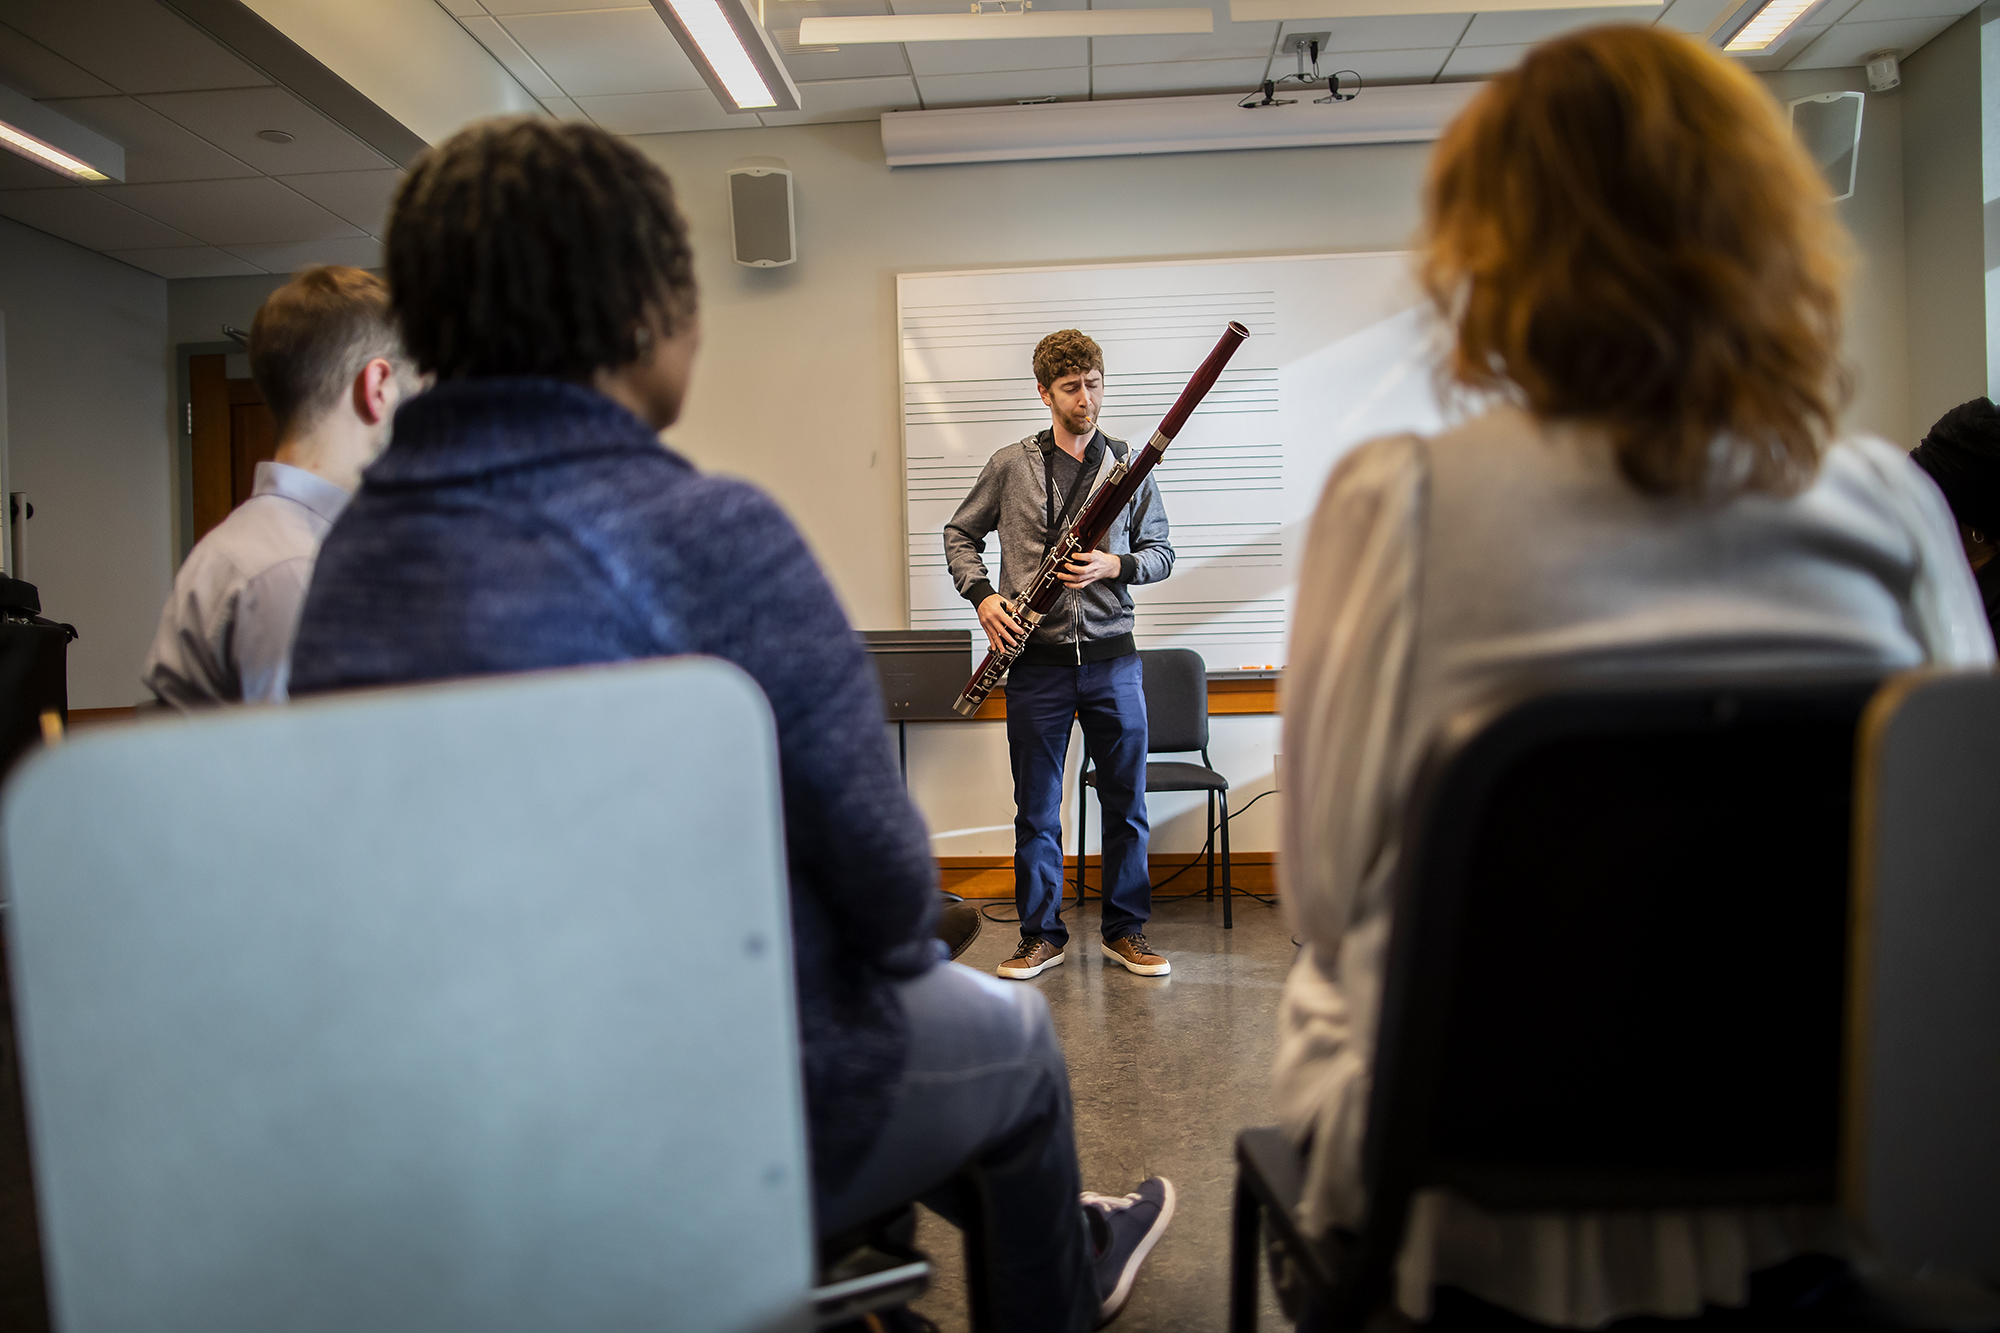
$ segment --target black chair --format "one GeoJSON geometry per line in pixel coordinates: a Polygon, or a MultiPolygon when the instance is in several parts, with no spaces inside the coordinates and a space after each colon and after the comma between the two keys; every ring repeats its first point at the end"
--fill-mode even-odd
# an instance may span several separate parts
{"type": "MultiPolygon", "coordinates": [[[[1229,781],[1211,766],[1208,754],[1209,724],[1206,665],[1200,654],[1186,648],[1141,651],[1148,722],[1148,754],[1200,752],[1201,763],[1179,762],[1147,763],[1145,792],[1203,792],[1207,794],[1207,898],[1213,901],[1216,884],[1216,840],[1220,833],[1225,929],[1233,928],[1227,797],[1229,781]]],[[[1086,889],[1084,855],[1086,810],[1085,788],[1095,787],[1095,774],[1087,751],[1078,789],[1079,812],[1077,820],[1077,902],[1080,908],[1086,889]]]]}
{"type": "Polygon", "coordinates": [[[1446,726],[1419,771],[1397,883],[1363,1162],[1370,1209],[1358,1231],[1309,1242],[1295,1223],[1303,1161],[1277,1129],[1253,1129],[1239,1136],[1231,1299],[1231,1333],[1256,1327],[1259,1219],[1291,1259],[1307,1301],[1302,1328],[1356,1331],[1388,1297],[1415,1190],[1443,1186],[1490,1210],[1832,1204],[1836,1182],[1855,729],[1876,677],[1565,687],[1465,711],[1446,726]]]}

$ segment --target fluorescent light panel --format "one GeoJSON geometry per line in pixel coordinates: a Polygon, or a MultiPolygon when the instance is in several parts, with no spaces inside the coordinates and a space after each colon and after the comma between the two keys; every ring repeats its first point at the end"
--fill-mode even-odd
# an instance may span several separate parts
{"type": "Polygon", "coordinates": [[[1810,10],[1817,4],[1819,0],[1770,0],[1724,45],[1724,51],[1753,53],[1763,51],[1776,44],[1810,10]]]}
{"type": "Polygon", "coordinates": [[[1617,7],[1658,10],[1663,0],[1230,0],[1230,18],[1237,22],[1322,18],[1393,17],[1421,14],[1475,13],[1617,7]]]}
{"type": "Polygon", "coordinates": [[[801,21],[799,39],[802,46],[1012,39],[1203,33],[1213,32],[1213,12],[1206,8],[1164,8],[1156,9],[1089,10],[853,16],[807,18],[801,21]]]}
{"type": "Polygon", "coordinates": [[[123,180],[125,168],[123,147],[12,89],[0,85],[0,147],[72,180],[94,183],[123,180]]]}
{"type": "Polygon", "coordinates": [[[654,7],[728,113],[762,110],[796,111],[802,108],[799,93],[769,37],[740,0],[651,0],[654,7]]]}

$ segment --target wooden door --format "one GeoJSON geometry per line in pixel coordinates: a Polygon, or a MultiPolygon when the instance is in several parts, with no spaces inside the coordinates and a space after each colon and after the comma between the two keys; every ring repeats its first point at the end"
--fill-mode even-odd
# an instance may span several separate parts
{"type": "Polygon", "coordinates": [[[192,450],[192,499],[193,537],[196,542],[252,493],[257,463],[273,458],[278,444],[276,423],[253,379],[228,377],[228,357],[219,353],[189,356],[192,450]]]}

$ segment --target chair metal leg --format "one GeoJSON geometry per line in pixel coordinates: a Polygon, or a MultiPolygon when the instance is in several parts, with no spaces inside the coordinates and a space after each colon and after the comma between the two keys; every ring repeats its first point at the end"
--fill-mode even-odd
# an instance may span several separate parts
{"type": "Polygon", "coordinates": [[[1207,865],[1206,900],[1212,902],[1214,897],[1216,856],[1215,849],[1216,830],[1215,825],[1216,803],[1214,791],[1209,791],[1207,795],[1206,859],[1207,865]]]}
{"type": "Polygon", "coordinates": [[[1078,813],[1076,821],[1077,850],[1076,855],[1076,905],[1080,911],[1084,900],[1086,887],[1085,872],[1085,849],[1087,806],[1087,788],[1083,780],[1083,769],[1080,768],[1078,782],[1078,813]]]}
{"type": "Polygon", "coordinates": [[[1221,808],[1220,837],[1222,849],[1222,869],[1224,900],[1224,929],[1233,929],[1233,888],[1229,836],[1229,821],[1227,792],[1217,793],[1221,808]]]}
{"type": "Polygon", "coordinates": [[[1259,1289],[1259,1244],[1261,1228],[1261,1207],[1244,1178],[1239,1165],[1232,1220],[1229,1333],[1255,1333],[1258,1325],[1259,1289]]]}
{"type": "Polygon", "coordinates": [[[955,1183],[959,1194],[969,1322],[972,1333],[998,1333],[998,1322],[994,1303],[989,1206],[984,1178],[977,1165],[969,1165],[955,1183]]]}

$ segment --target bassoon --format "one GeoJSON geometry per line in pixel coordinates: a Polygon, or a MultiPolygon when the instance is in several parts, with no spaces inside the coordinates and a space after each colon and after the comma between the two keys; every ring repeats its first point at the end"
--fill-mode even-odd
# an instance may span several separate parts
{"type": "Polygon", "coordinates": [[[1220,340],[1195,372],[1147,444],[1126,463],[1114,462],[1083,510],[1049,548],[1033,580],[1027,585],[1018,601],[1005,601],[1006,607],[1022,628],[1013,648],[991,650],[953,705],[958,714],[970,717],[981,706],[1020,655],[1038,624],[1053,607],[1064,587],[1058,576],[1072,557],[1094,549],[1212,387],[1250,331],[1242,324],[1231,320],[1220,340]]]}

